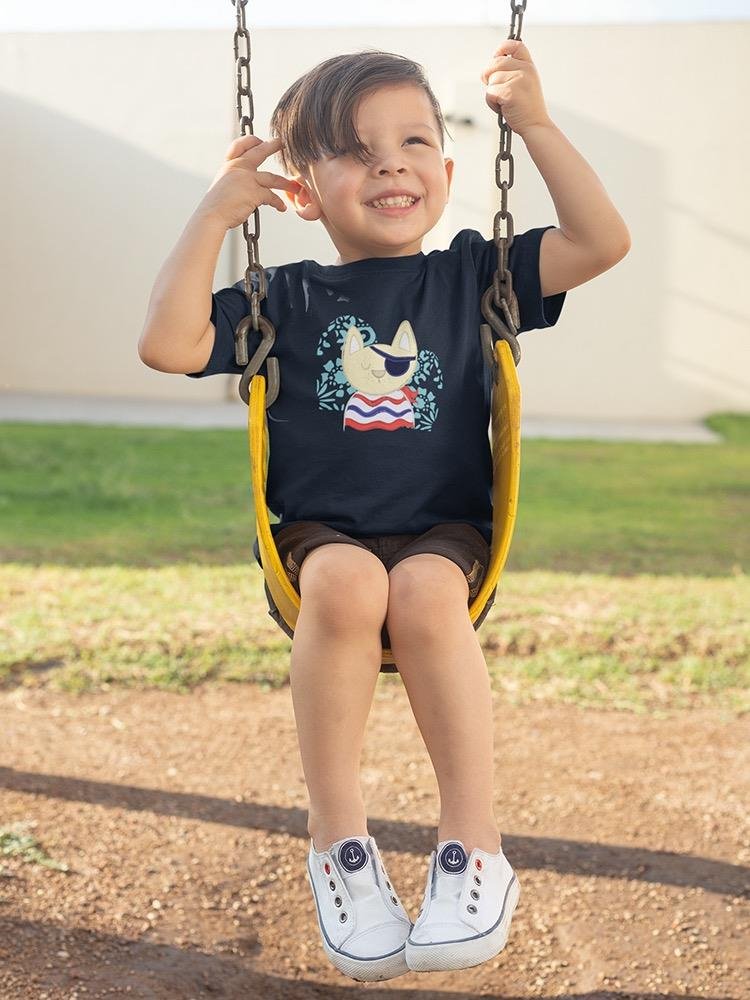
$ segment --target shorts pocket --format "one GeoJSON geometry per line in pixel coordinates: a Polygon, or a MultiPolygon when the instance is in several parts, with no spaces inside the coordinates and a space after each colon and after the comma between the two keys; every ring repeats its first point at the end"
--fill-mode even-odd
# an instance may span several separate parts
{"type": "Polygon", "coordinates": [[[286,554],[285,565],[285,570],[292,584],[296,587],[299,577],[300,567],[294,559],[291,552],[286,554]]]}
{"type": "Polygon", "coordinates": [[[471,570],[466,575],[467,580],[469,587],[469,596],[472,601],[479,592],[484,578],[486,569],[485,565],[478,560],[474,560],[471,570]]]}

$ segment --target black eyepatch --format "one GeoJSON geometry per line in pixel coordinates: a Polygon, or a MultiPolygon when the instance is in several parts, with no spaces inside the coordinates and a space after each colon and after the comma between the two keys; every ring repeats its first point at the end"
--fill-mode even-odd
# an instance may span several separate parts
{"type": "Polygon", "coordinates": [[[392,376],[401,376],[405,374],[411,361],[415,360],[416,356],[398,357],[394,357],[379,349],[371,345],[370,349],[374,351],[385,359],[385,368],[387,373],[392,376]]]}

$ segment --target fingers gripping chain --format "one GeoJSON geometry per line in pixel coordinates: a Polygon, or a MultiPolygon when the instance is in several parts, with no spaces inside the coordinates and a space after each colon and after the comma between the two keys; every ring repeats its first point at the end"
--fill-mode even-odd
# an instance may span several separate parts
{"type": "MultiPolygon", "coordinates": [[[[520,325],[520,318],[517,300],[512,285],[512,275],[507,265],[508,255],[514,237],[513,218],[508,209],[508,192],[514,181],[514,163],[511,153],[511,143],[512,131],[506,122],[500,109],[497,114],[500,131],[500,145],[495,167],[495,179],[501,195],[501,206],[494,219],[493,234],[497,252],[497,269],[493,277],[493,283],[481,298],[481,312],[487,322],[480,325],[480,332],[483,340],[491,337],[490,328],[501,338],[509,343],[516,365],[520,362],[520,349],[517,342],[517,330],[520,325]],[[503,164],[508,161],[508,178],[502,178],[503,164]],[[503,235],[503,222],[506,228],[503,235]]],[[[509,35],[509,39],[520,40],[522,24],[527,1],[515,2],[511,0],[512,15],[509,35]]]]}
{"type": "MultiPolygon", "coordinates": [[[[260,229],[260,213],[257,207],[253,213],[253,231],[248,227],[249,219],[243,222],[243,234],[247,245],[248,264],[244,277],[244,290],[250,306],[250,315],[241,320],[235,332],[235,362],[244,368],[239,387],[239,394],[245,403],[249,403],[249,383],[266,358],[269,380],[266,397],[266,408],[270,407],[278,395],[280,383],[278,359],[267,357],[274,343],[276,330],[272,323],[261,314],[260,306],[267,293],[266,273],[260,261],[259,247],[260,229]],[[248,364],[247,334],[251,325],[253,330],[262,334],[262,342],[248,364]],[[258,274],[258,287],[256,291],[252,284],[252,273],[258,274]]],[[[250,71],[251,45],[250,35],[245,23],[245,10],[248,0],[232,0],[236,15],[236,27],[234,35],[234,51],[237,79],[237,95],[236,106],[241,135],[253,134],[254,107],[250,71]],[[247,100],[247,110],[243,106],[243,99],[247,100]]]]}

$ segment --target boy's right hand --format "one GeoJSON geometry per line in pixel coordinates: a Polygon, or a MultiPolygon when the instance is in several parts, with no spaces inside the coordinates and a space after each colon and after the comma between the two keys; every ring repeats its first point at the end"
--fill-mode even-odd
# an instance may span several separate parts
{"type": "Polygon", "coordinates": [[[272,192],[275,187],[295,192],[300,189],[298,183],[280,175],[256,169],[264,160],[281,148],[282,142],[280,138],[263,141],[257,136],[249,134],[234,139],[227,152],[226,158],[201,202],[200,209],[216,216],[230,229],[242,225],[261,203],[285,212],[287,207],[282,198],[272,192]]]}

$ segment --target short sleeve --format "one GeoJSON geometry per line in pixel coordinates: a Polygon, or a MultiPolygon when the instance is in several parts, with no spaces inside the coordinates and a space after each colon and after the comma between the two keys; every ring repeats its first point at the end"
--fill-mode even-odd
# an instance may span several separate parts
{"type": "MultiPolygon", "coordinates": [[[[555,227],[547,226],[528,230],[524,233],[515,235],[508,256],[508,265],[512,275],[514,292],[518,302],[520,322],[518,332],[549,327],[555,325],[561,313],[566,295],[565,291],[546,297],[542,297],[539,267],[541,242],[544,232],[555,227]]],[[[491,285],[497,266],[497,251],[493,240],[486,240],[478,231],[464,230],[454,238],[467,237],[480,285],[480,295],[491,285]]]]}
{"type": "MultiPolygon", "coordinates": [[[[202,372],[188,373],[186,377],[199,378],[216,374],[242,374],[243,369],[236,364],[234,336],[235,330],[240,320],[250,313],[249,303],[245,294],[244,279],[231,286],[212,293],[212,305],[210,319],[216,330],[213,348],[206,366],[202,372]]],[[[248,331],[248,356],[251,357],[261,340],[261,335],[250,327],[248,331]]],[[[255,287],[255,275],[252,281],[255,287]]]]}

